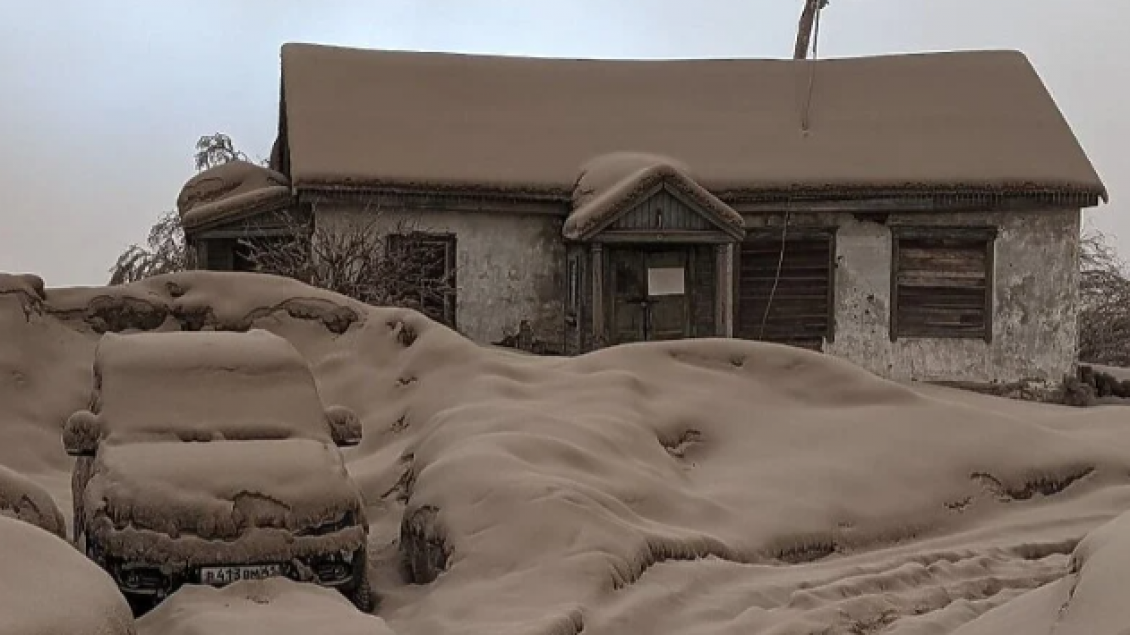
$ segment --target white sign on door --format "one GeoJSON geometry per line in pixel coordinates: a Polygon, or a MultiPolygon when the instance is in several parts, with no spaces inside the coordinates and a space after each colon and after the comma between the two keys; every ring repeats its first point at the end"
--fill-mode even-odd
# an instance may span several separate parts
{"type": "Polygon", "coordinates": [[[668,267],[664,268],[648,268],[648,296],[684,295],[685,291],[685,270],[680,267],[668,267]]]}

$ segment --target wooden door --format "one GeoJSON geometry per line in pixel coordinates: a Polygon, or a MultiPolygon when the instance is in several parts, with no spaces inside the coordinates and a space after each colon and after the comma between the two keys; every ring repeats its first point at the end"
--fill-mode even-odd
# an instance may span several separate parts
{"type": "Polygon", "coordinates": [[[684,249],[642,250],[637,248],[620,248],[609,251],[611,311],[611,341],[616,344],[642,341],[680,339],[686,337],[689,331],[688,252],[684,249]]]}
{"type": "Polygon", "coordinates": [[[650,251],[646,254],[647,318],[645,323],[647,340],[664,340],[681,339],[689,335],[689,278],[687,273],[688,255],[687,250],[650,251]]]}
{"type": "Polygon", "coordinates": [[[609,251],[610,287],[608,291],[612,301],[609,305],[611,310],[610,331],[610,341],[614,344],[618,344],[642,341],[646,339],[645,327],[646,315],[646,262],[644,252],[630,249],[614,249],[609,251]]]}

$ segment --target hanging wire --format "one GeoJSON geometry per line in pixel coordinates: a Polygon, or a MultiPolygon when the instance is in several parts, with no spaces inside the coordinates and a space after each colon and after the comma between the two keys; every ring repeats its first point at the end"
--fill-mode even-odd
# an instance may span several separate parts
{"type": "Polygon", "coordinates": [[[791,214],[792,199],[791,195],[787,202],[781,236],[781,246],[780,250],[774,278],[766,304],[759,330],[758,340],[764,340],[765,331],[774,299],[780,282],[786,250],[789,223],[791,214]]]}
{"type": "MultiPolygon", "coordinates": [[[[790,195],[786,203],[780,240],[781,246],[773,282],[766,303],[759,330],[758,340],[763,340],[774,300],[780,283],[787,246],[788,232],[792,209],[792,196],[790,195]]],[[[810,110],[815,84],[816,70],[819,48],[820,22],[821,14],[825,4],[824,0],[819,0],[814,18],[812,43],[812,56],[809,65],[809,74],[807,92],[802,114],[801,128],[807,134],[809,127],[810,110]]]]}

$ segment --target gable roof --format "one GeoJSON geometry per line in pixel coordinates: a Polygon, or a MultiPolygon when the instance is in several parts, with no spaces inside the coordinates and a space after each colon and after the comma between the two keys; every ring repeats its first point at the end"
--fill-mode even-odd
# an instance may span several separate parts
{"type": "Polygon", "coordinates": [[[585,203],[574,199],[575,207],[564,223],[562,233],[565,238],[571,240],[586,240],[606,228],[634,206],[654,194],[656,188],[669,187],[685,199],[716,228],[738,240],[744,235],[744,219],[740,214],[699,185],[679,167],[663,161],[659,161],[634,170],[602,191],[594,192],[585,203]]]}
{"type": "Polygon", "coordinates": [[[621,151],[669,155],[693,167],[699,184],[718,194],[764,191],[923,191],[1006,193],[1064,193],[1106,198],[1105,187],[1037,73],[1023,54],[1009,51],[978,51],[810,61],[758,60],[598,61],[363,50],[289,43],[283,47],[280,116],[281,164],[296,187],[357,186],[469,190],[568,196],[581,165],[599,155],[621,151]],[[801,131],[801,113],[811,86],[808,131],[801,131]]]}

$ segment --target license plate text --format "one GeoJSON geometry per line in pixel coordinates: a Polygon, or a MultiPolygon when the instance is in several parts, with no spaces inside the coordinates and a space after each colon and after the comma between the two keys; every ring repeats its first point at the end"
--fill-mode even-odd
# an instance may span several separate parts
{"type": "Polygon", "coordinates": [[[283,575],[281,564],[266,564],[263,565],[205,567],[200,570],[200,583],[211,585],[224,585],[243,580],[255,580],[283,575]]]}

